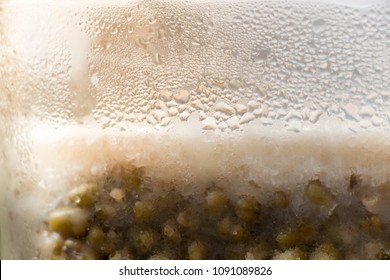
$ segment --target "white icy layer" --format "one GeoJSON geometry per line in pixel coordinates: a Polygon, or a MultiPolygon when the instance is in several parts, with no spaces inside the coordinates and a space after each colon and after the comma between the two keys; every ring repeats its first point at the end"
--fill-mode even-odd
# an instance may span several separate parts
{"type": "Polygon", "coordinates": [[[296,190],[307,184],[310,180],[319,179],[337,196],[343,195],[349,192],[350,176],[354,174],[360,176],[363,185],[372,186],[380,186],[390,180],[390,135],[381,132],[359,133],[335,131],[310,131],[298,133],[271,131],[264,132],[246,131],[238,134],[224,135],[209,134],[190,129],[168,133],[164,132],[145,133],[137,132],[131,134],[85,127],[74,126],[58,130],[53,130],[42,128],[35,130],[33,134],[33,156],[36,161],[37,171],[42,180],[41,187],[61,192],[74,186],[65,186],[70,182],[75,182],[102,175],[116,164],[132,164],[145,169],[145,174],[152,182],[170,182],[186,194],[202,191],[213,183],[226,189],[233,195],[252,193],[256,195],[260,201],[267,199],[269,193],[278,189],[296,190]]]}

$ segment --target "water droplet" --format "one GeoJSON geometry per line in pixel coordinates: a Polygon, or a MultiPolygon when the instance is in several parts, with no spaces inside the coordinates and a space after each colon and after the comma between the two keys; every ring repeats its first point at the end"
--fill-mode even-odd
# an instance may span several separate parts
{"type": "Polygon", "coordinates": [[[154,53],[152,56],[152,61],[157,65],[161,65],[162,63],[162,58],[160,54],[158,53],[154,53]]]}
{"type": "Polygon", "coordinates": [[[272,125],[273,123],[273,119],[265,117],[261,118],[261,121],[263,125],[272,125]]]}
{"type": "Polygon", "coordinates": [[[253,114],[257,117],[266,117],[268,115],[269,109],[268,111],[268,106],[264,104],[259,108],[254,110],[253,109],[253,114]]]}
{"type": "Polygon", "coordinates": [[[294,119],[290,120],[287,124],[287,129],[288,131],[297,132],[301,131],[302,127],[302,122],[297,119],[294,119]]]}
{"type": "Polygon", "coordinates": [[[149,18],[148,21],[149,24],[151,25],[156,23],[157,21],[157,19],[155,18],[149,18]]]}
{"type": "Polygon", "coordinates": [[[238,15],[238,16],[233,17],[233,18],[232,22],[236,24],[238,24],[242,22],[243,20],[243,18],[242,17],[238,15]]]}
{"type": "Polygon", "coordinates": [[[257,106],[261,105],[257,102],[253,100],[252,100],[248,102],[247,105],[251,110],[253,110],[257,108],[259,107],[257,106]]]}
{"type": "Polygon", "coordinates": [[[171,121],[172,120],[168,117],[165,117],[165,119],[164,117],[160,123],[161,126],[167,126],[171,121]]]}
{"type": "Polygon", "coordinates": [[[224,102],[220,102],[215,105],[215,110],[218,111],[222,112],[226,114],[235,114],[235,109],[231,106],[227,104],[224,102]]]}
{"type": "Polygon", "coordinates": [[[261,115],[263,116],[267,116],[269,113],[269,108],[266,104],[262,104],[260,110],[261,108],[261,113],[262,111],[261,115]]]}
{"type": "Polygon", "coordinates": [[[101,43],[103,50],[104,50],[106,51],[110,49],[112,44],[110,41],[105,40],[101,43]]]}
{"type": "Polygon", "coordinates": [[[317,19],[319,20],[315,20],[312,24],[312,29],[314,33],[318,34],[325,30],[326,28],[326,24],[325,20],[321,19],[317,19]]]}
{"type": "Polygon", "coordinates": [[[161,100],[157,100],[155,104],[155,108],[158,109],[160,109],[166,112],[167,112],[168,108],[165,102],[161,100]]]}
{"type": "Polygon", "coordinates": [[[152,114],[153,114],[154,117],[157,121],[158,122],[160,123],[163,118],[167,117],[166,111],[165,113],[163,110],[153,110],[152,114]]]}
{"type": "Polygon", "coordinates": [[[342,105],[341,107],[344,112],[345,112],[346,116],[353,119],[358,121],[360,118],[358,114],[358,110],[359,108],[355,104],[349,103],[345,105],[342,105]]]}
{"type": "Polygon", "coordinates": [[[166,90],[161,90],[159,93],[161,99],[165,102],[166,102],[170,101],[172,97],[172,93],[170,91],[166,90]]]}
{"type": "Polygon", "coordinates": [[[360,115],[364,117],[370,117],[374,115],[375,114],[375,110],[372,106],[368,105],[363,105],[365,106],[362,106],[359,112],[360,115]]]}
{"type": "Polygon", "coordinates": [[[249,112],[245,113],[241,118],[240,117],[239,124],[245,124],[250,122],[254,120],[255,119],[255,115],[251,113],[247,113],[249,112]]]}
{"type": "Polygon", "coordinates": [[[372,126],[372,124],[370,120],[366,119],[363,120],[359,122],[361,123],[359,123],[361,128],[366,129],[372,126]]]}
{"type": "Polygon", "coordinates": [[[223,89],[224,88],[226,87],[225,82],[222,80],[215,80],[211,83],[214,85],[223,89]]]}
{"type": "Polygon", "coordinates": [[[196,37],[192,39],[191,42],[191,46],[196,47],[202,46],[201,45],[199,38],[196,38],[196,37]]]}
{"type": "Polygon", "coordinates": [[[179,112],[177,108],[176,107],[172,107],[168,109],[168,114],[171,116],[176,116],[179,112]]]}
{"type": "Polygon", "coordinates": [[[183,111],[185,112],[182,112],[179,116],[182,121],[184,121],[188,120],[189,116],[190,118],[190,113],[187,111],[183,111]]]}
{"type": "Polygon", "coordinates": [[[239,120],[236,116],[232,116],[234,117],[229,118],[226,122],[229,128],[233,130],[236,129],[240,128],[239,120]]]}
{"type": "Polygon", "coordinates": [[[240,86],[240,81],[236,79],[233,79],[229,81],[229,87],[233,90],[238,90],[240,86]]]}
{"type": "Polygon", "coordinates": [[[132,14],[130,13],[128,13],[125,15],[126,19],[126,20],[130,22],[132,19],[132,14]]]}
{"type": "Polygon", "coordinates": [[[146,50],[148,46],[149,42],[150,41],[146,38],[136,38],[135,41],[136,45],[140,47],[141,48],[146,50]]]}
{"type": "Polygon", "coordinates": [[[134,27],[130,25],[130,26],[127,27],[127,31],[129,34],[133,33],[134,29],[134,27]]]}
{"type": "Polygon", "coordinates": [[[253,61],[262,62],[266,60],[270,54],[271,52],[271,50],[267,48],[264,48],[257,46],[253,49],[252,48],[251,57],[253,61]]]}
{"type": "Polygon", "coordinates": [[[202,128],[206,130],[213,130],[217,128],[217,125],[215,119],[211,117],[207,117],[206,119],[202,121],[202,128]]]}
{"type": "Polygon", "coordinates": [[[191,103],[192,107],[193,107],[200,110],[204,110],[204,107],[201,101],[200,100],[196,100],[191,103]]]}
{"type": "Polygon", "coordinates": [[[93,85],[97,85],[99,82],[98,76],[97,73],[93,73],[95,74],[92,74],[90,80],[93,85]]]}
{"type": "Polygon", "coordinates": [[[313,110],[315,111],[311,111],[309,114],[309,121],[313,123],[316,123],[319,119],[323,112],[321,111],[323,110],[313,110]]]}
{"type": "Polygon", "coordinates": [[[118,32],[118,27],[116,26],[114,26],[110,28],[110,34],[112,35],[116,35],[118,32]]]}
{"type": "Polygon", "coordinates": [[[177,103],[184,104],[188,102],[190,98],[190,93],[186,90],[181,89],[176,93],[173,96],[174,99],[177,103]]]}
{"type": "Polygon", "coordinates": [[[267,88],[264,86],[260,86],[256,87],[257,92],[263,97],[265,97],[267,94],[267,88]]]}
{"type": "Polygon", "coordinates": [[[207,117],[207,116],[204,111],[200,111],[199,114],[199,120],[202,121],[206,119],[207,117]]]}
{"type": "Polygon", "coordinates": [[[285,116],[286,114],[287,116],[287,113],[285,109],[279,108],[281,109],[278,109],[276,113],[275,118],[278,119],[285,116]]]}
{"type": "Polygon", "coordinates": [[[320,70],[325,71],[330,71],[330,64],[327,60],[327,62],[322,62],[324,63],[319,64],[319,66],[318,66],[320,70]]]}
{"type": "Polygon", "coordinates": [[[373,116],[371,119],[371,123],[375,126],[380,126],[384,121],[383,119],[377,116],[373,116]]]}
{"type": "Polygon", "coordinates": [[[228,128],[228,124],[227,126],[226,122],[222,121],[220,123],[219,122],[217,127],[222,131],[223,131],[228,128]]]}
{"type": "Polygon", "coordinates": [[[149,124],[153,125],[156,125],[157,123],[157,122],[153,115],[148,115],[146,116],[146,120],[149,124]]]}
{"type": "Polygon", "coordinates": [[[141,107],[140,106],[140,110],[141,112],[146,114],[149,113],[150,107],[150,105],[145,105],[141,107]]]}
{"type": "Polygon", "coordinates": [[[243,114],[247,112],[248,110],[248,109],[245,105],[241,104],[237,104],[235,107],[236,110],[238,114],[243,114]]]}

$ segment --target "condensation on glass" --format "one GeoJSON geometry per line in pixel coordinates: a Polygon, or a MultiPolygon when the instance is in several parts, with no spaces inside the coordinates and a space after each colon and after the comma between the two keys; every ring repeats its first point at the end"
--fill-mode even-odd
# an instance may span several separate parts
{"type": "Polygon", "coordinates": [[[0,176],[0,200],[1,258],[226,258],[326,258],[367,259],[390,258],[390,132],[390,1],[308,0],[228,0],[64,1],[1,0],[0,6],[0,141],[2,150],[0,176]]]}

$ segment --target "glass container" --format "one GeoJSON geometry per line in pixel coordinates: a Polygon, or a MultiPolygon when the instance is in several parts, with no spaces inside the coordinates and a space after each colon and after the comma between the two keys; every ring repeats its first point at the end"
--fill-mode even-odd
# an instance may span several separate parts
{"type": "Polygon", "coordinates": [[[1,259],[389,259],[390,253],[390,0],[143,0],[40,0],[1,0],[0,5],[0,233],[1,259]]]}

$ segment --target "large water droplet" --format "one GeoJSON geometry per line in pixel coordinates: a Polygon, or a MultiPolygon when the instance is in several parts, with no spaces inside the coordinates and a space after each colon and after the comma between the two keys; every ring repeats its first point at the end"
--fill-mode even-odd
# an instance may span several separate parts
{"type": "Polygon", "coordinates": [[[217,128],[217,125],[215,119],[211,117],[207,117],[206,119],[202,121],[202,125],[203,129],[208,130],[213,130],[217,128]]]}
{"type": "Polygon", "coordinates": [[[254,114],[250,113],[246,112],[248,113],[246,113],[240,118],[239,123],[240,124],[245,124],[250,122],[254,120],[255,118],[254,114]]]}
{"type": "Polygon", "coordinates": [[[173,95],[174,100],[178,103],[183,104],[187,103],[188,102],[190,98],[190,94],[187,90],[181,89],[173,95]]]}
{"type": "Polygon", "coordinates": [[[215,110],[218,111],[223,112],[223,113],[231,115],[231,114],[235,114],[235,109],[231,106],[224,102],[220,102],[215,105],[215,110]]]}
{"type": "Polygon", "coordinates": [[[326,24],[325,20],[321,19],[317,19],[319,20],[315,20],[312,24],[312,29],[314,33],[318,34],[322,32],[326,29],[326,24]]]}

